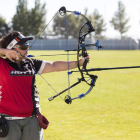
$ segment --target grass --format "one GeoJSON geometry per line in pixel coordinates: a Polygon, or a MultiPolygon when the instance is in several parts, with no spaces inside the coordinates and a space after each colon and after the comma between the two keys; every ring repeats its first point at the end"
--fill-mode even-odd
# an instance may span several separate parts
{"type": "MultiPolygon", "coordinates": [[[[112,70],[108,71],[92,72],[92,74],[98,75],[96,85],[90,93],[86,97],[82,99],[74,100],[71,105],[68,105],[59,97],[50,102],[48,100],[49,96],[50,97],[56,94],[55,93],[40,76],[37,76],[37,83],[38,89],[40,93],[40,99],[42,111],[42,114],[46,116],[50,122],[50,125],[47,130],[44,131],[44,140],[140,140],[140,75],[140,69],[127,69],[123,70],[112,70]]],[[[140,65],[140,51],[135,50],[131,51],[90,51],[91,62],[88,65],[89,68],[107,67],[130,66],[135,66],[140,65]]],[[[67,81],[67,72],[60,72],[56,73],[43,74],[43,77],[54,87],[57,92],[59,92],[68,86],[67,81]]],[[[71,96],[74,97],[86,91],[89,87],[84,83],[82,83],[77,86],[71,89],[71,96]]],[[[38,57],[36,58],[48,61],[66,60],[66,56],[55,56],[53,57],[38,57]]],[[[63,51],[30,51],[30,54],[48,54],[63,53],[63,51]]],[[[76,80],[80,75],[77,73],[73,73],[70,77],[71,84],[78,81],[76,80]]],[[[76,60],[76,56],[70,56],[70,60],[76,60]]],[[[62,96],[63,97],[69,93],[65,92],[62,96]]]]}

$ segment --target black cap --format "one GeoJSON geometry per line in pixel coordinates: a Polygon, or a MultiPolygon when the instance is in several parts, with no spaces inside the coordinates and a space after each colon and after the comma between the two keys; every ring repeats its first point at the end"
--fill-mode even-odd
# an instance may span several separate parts
{"type": "Polygon", "coordinates": [[[8,49],[12,49],[16,44],[24,45],[23,44],[27,43],[28,40],[32,40],[34,38],[32,37],[26,37],[21,34],[18,35],[18,36],[14,38],[6,48],[8,49]]]}
{"type": "Polygon", "coordinates": [[[16,37],[15,38],[18,43],[16,43],[21,45],[25,43],[29,40],[32,40],[34,38],[32,37],[28,36],[30,37],[25,37],[21,34],[20,34],[16,37]]]}

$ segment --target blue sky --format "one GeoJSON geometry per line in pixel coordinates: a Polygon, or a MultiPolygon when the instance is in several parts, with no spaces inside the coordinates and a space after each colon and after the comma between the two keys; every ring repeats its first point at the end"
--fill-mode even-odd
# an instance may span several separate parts
{"type": "MultiPolygon", "coordinates": [[[[109,22],[118,8],[118,0],[40,0],[41,4],[42,3],[46,2],[47,16],[47,20],[48,22],[60,7],[65,6],[67,10],[76,11],[74,10],[79,11],[82,13],[83,13],[85,8],[88,8],[88,12],[89,14],[93,13],[94,9],[97,9],[99,12],[103,17],[107,25],[108,26],[106,26],[108,30],[104,33],[107,37],[116,38],[116,37],[119,38],[120,36],[119,32],[113,29],[109,22]]],[[[127,33],[126,32],[126,36],[128,36],[134,38],[140,39],[140,0],[121,0],[125,6],[126,10],[127,17],[130,17],[129,25],[131,25],[131,27],[127,33]]],[[[6,20],[8,23],[16,12],[16,7],[18,3],[18,0],[0,0],[0,15],[7,19],[6,20]]],[[[34,6],[34,1],[36,0],[28,0],[28,7],[29,9],[34,6]]]]}

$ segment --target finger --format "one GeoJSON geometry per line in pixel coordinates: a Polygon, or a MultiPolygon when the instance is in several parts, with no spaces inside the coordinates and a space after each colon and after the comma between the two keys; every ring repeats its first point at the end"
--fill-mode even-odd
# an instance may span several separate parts
{"type": "Polygon", "coordinates": [[[19,60],[20,56],[21,56],[20,53],[21,52],[16,52],[16,56],[15,60],[19,60]]]}

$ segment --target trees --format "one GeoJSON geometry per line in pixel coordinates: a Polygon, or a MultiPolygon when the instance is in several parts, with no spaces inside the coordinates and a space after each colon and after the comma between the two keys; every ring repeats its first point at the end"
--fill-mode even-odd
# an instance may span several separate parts
{"type": "Polygon", "coordinates": [[[95,36],[101,36],[101,33],[107,30],[105,27],[106,25],[104,22],[104,18],[103,20],[102,15],[100,15],[97,9],[95,9],[92,15],[89,16],[89,20],[90,20],[92,24],[95,29],[95,36]]]}
{"type": "Polygon", "coordinates": [[[13,17],[12,19],[13,29],[21,32],[26,36],[27,35],[29,35],[29,25],[28,27],[29,23],[28,18],[29,18],[28,13],[29,13],[27,9],[27,0],[19,0],[18,3],[18,5],[16,9],[16,13],[13,17]]]}
{"type": "Polygon", "coordinates": [[[119,31],[121,35],[121,39],[122,37],[122,35],[129,30],[130,26],[127,26],[128,22],[129,22],[129,18],[126,18],[125,9],[125,7],[121,1],[119,1],[118,4],[118,10],[119,11],[115,12],[114,16],[110,22],[113,27],[114,25],[114,29],[119,31]]]}
{"type": "Polygon", "coordinates": [[[64,20],[65,19],[61,18],[62,17],[57,14],[54,19],[53,22],[53,26],[52,24],[53,28],[53,31],[54,35],[60,37],[61,38],[65,37],[65,29],[64,20]]]}
{"type": "Polygon", "coordinates": [[[46,4],[42,4],[44,5],[42,6],[41,7],[40,0],[35,0],[35,7],[30,10],[27,9],[27,0],[19,0],[18,2],[17,11],[15,15],[14,15],[12,19],[13,27],[14,30],[17,30],[23,33],[25,36],[30,35],[37,35],[39,33],[40,29],[42,29],[45,23],[45,17],[46,13],[45,8],[46,4]]]}
{"type": "Polygon", "coordinates": [[[29,31],[31,35],[38,35],[45,25],[46,10],[45,9],[46,4],[45,3],[42,5],[40,4],[40,0],[35,0],[35,7],[31,9],[28,16],[30,17],[28,17],[29,25],[28,23],[29,29],[29,31]]]}
{"type": "Polygon", "coordinates": [[[53,31],[55,34],[56,35],[59,37],[63,38],[66,37],[66,30],[67,32],[69,37],[74,38],[78,38],[78,32],[80,28],[84,22],[83,22],[81,17],[80,16],[76,16],[75,14],[75,16],[72,14],[68,14],[68,16],[67,14],[65,18],[64,16],[64,18],[58,15],[54,18],[53,25],[53,31]]]}
{"type": "MultiPolygon", "coordinates": [[[[83,17],[79,16],[75,16],[72,14],[68,15],[67,16],[67,31],[70,37],[71,36],[73,38],[78,38],[78,32],[82,26],[86,21],[83,17]]],[[[101,36],[101,33],[104,31],[106,31],[105,27],[106,25],[103,20],[102,15],[99,14],[98,10],[95,10],[93,14],[88,16],[88,10],[86,7],[83,16],[84,14],[87,18],[88,17],[92,24],[95,29],[95,36],[101,36]]],[[[56,17],[55,17],[53,25],[53,29],[55,33],[55,35],[64,35],[65,28],[64,23],[64,19],[62,17],[58,16],[56,17]]],[[[87,32],[87,28],[83,29],[83,33],[85,30],[85,34],[87,32]]]]}
{"type": "Polygon", "coordinates": [[[6,20],[2,17],[0,15],[0,38],[6,34],[10,29],[10,28],[6,22],[6,20]]]}
{"type": "MultiPolygon", "coordinates": [[[[16,14],[13,16],[12,21],[12,26],[14,30],[17,30],[21,32],[26,36],[31,35],[35,36],[40,33],[41,30],[45,27],[46,17],[46,4],[40,4],[40,0],[35,0],[35,4],[33,8],[28,10],[27,6],[28,4],[27,0],[18,0],[18,4],[16,8],[16,14]]],[[[116,12],[115,13],[110,22],[114,29],[119,31],[122,37],[123,34],[129,30],[130,26],[127,26],[129,19],[130,18],[126,18],[125,9],[124,4],[123,6],[122,2],[118,2],[118,11],[116,12]]],[[[95,29],[95,32],[86,37],[89,37],[95,33],[95,37],[102,38],[102,33],[107,30],[106,28],[106,24],[103,18],[100,14],[97,9],[94,10],[92,14],[88,15],[88,9],[85,9],[84,13],[82,14],[89,18],[92,24],[95,29]]],[[[77,38],[78,36],[78,32],[80,28],[85,21],[83,17],[79,16],[75,16],[72,14],[67,13],[67,28],[68,36],[72,38],[77,38]]],[[[65,27],[65,25],[64,18],[58,15],[54,17],[54,21],[52,27],[48,28],[47,26],[47,29],[51,32],[47,35],[54,35],[62,38],[66,36],[65,27]]],[[[4,34],[4,32],[8,32],[8,25],[4,24],[4,20],[0,19],[2,24],[0,24],[0,34],[4,34]]]]}
{"type": "Polygon", "coordinates": [[[68,14],[66,18],[65,16],[65,20],[62,16],[61,18],[58,14],[54,19],[53,24],[53,30],[55,34],[56,35],[62,38],[66,37],[66,32],[67,32],[69,37],[74,38],[78,38],[78,33],[80,27],[82,27],[78,24],[80,23],[84,23],[79,21],[81,21],[81,18],[77,17],[76,15],[74,16],[73,14],[69,14],[69,16],[68,14]]]}

